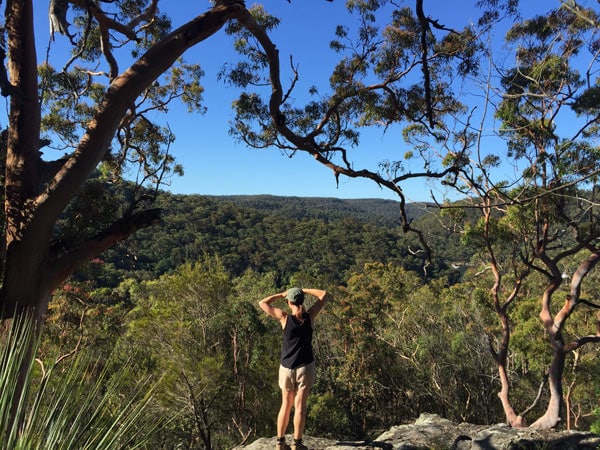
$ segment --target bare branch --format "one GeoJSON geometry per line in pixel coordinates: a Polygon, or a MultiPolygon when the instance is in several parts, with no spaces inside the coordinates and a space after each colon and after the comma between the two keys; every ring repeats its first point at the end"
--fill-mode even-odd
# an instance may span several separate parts
{"type": "Polygon", "coordinates": [[[539,387],[538,390],[537,394],[535,398],[529,407],[526,408],[523,412],[519,414],[519,416],[524,417],[532,410],[534,409],[539,402],[541,398],[543,391],[544,388],[548,381],[549,376],[548,372],[546,372],[543,377],[539,387]]]}

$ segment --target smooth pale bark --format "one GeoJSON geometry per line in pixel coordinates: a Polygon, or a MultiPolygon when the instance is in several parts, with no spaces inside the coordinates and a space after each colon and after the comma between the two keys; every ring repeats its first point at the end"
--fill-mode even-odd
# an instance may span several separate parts
{"type": "Polygon", "coordinates": [[[491,291],[494,309],[501,325],[502,334],[497,350],[491,348],[492,355],[497,365],[501,388],[498,394],[500,400],[504,411],[507,423],[514,428],[521,428],[525,425],[523,417],[515,412],[510,399],[510,382],[507,371],[507,361],[510,344],[511,331],[510,326],[510,322],[507,310],[517,297],[522,283],[522,279],[527,275],[528,271],[523,272],[515,282],[513,288],[507,298],[502,302],[500,298],[500,294],[503,278],[497,262],[494,249],[491,243],[490,223],[492,216],[492,208],[487,208],[483,210],[485,220],[484,225],[484,234],[486,238],[486,247],[490,260],[494,281],[491,291]]]}
{"type": "Polygon", "coordinates": [[[554,428],[561,420],[561,412],[563,408],[563,394],[562,381],[567,353],[580,348],[587,343],[600,342],[600,329],[596,330],[596,334],[582,337],[568,344],[564,342],[562,331],[567,320],[580,303],[579,298],[581,290],[581,285],[584,279],[600,260],[600,250],[595,249],[578,267],[571,279],[570,293],[566,296],[564,304],[554,317],[551,312],[552,295],[556,290],[562,280],[557,267],[546,261],[546,265],[554,268],[555,279],[545,291],[542,300],[542,307],[540,313],[540,318],[548,335],[553,354],[548,376],[548,381],[550,393],[550,399],[545,413],[530,426],[536,429],[547,429],[554,428]]]}
{"type": "Polygon", "coordinates": [[[565,354],[561,351],[555,351],[549,371],[548,382],[550,393],[550,398],[545,413],[529,426],[532,428],[543,430],[554,428],[561,420],[560,414],[563,401],[562,378],[565,362],[565,354]]]}

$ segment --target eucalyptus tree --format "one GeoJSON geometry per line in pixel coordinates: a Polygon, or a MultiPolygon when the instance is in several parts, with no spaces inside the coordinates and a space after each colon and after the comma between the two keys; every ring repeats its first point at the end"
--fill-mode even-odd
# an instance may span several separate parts
{"type": "Polygon", "coordinates": [[[596,48],[598,41],[597,29],[588,20],[597,21],[598,10],[586,9],[582,17],[563,7],[547,14],[515,25],[507,35],[507,39],[518,42],[517,65],[505,71],[502,78],[503,98],[497,113],[503,125],[502,132],[506,135],[509,153],[523,168],[519,191],[510,192],[508,199],[519,209],[514,224],[526,245],[525,251],[534,258],[527,266],[545,277],[546,283],[541,299],[540,317],[551,346],[553,357],[549,370],[550,400],[545,414],[533,423],[532,427],[551,428],[560,420],[563,395],[562,378],[567,355],[589,343],[600,342],[600,331],[592,328],[587,335],[570,334],[565,326],[577,308],[600,307],[585,297],[584,280],[596,265],[600,256],[600,229],[598,225],[597,181],[599,172],[598,127],[597,81],[590,76],[597,68],[596,48]],[[562,306],[554,306],[553,301],[563,282],[563,276],[570,280],[569,292],[561,295],[562,306]],[[578,72],[578,58],[586,58],[589,62],[586,73],[578,72]]]}
{"type": "MultiPolygon", "coordinates": [[[[458,30],[447,28],[426,11],[427,2],[417,0],[414,5],[383,1],[347,1],[348,16],[346,24],[335,26],[335,34],[329,45],[338,61],[329,78],[309,88],[310,100],[304,105],[296,105],[296,87],[305,75],[293,61],[289,72],[290,82],[285,85],[281,82],[278,50],[258,34],[252,36],[249,30],[231,23],[227,30],[238,37],[236,48],[246,59],[222,74],[232,83],[245,90],[235,103],[236,117],[231,126],[231,133],[245,144],[258,148],[275,147],[291,157],[298,152],[305,152],[332,171],[337,182],[342,177],[365,178],[396,194],[400,204],[399,219],[405,232],[415,232],[419,238],[425,271],[430,257],[430,249],[420,230],[412,225],[405,209],[407,199],[403,188],[405,183],[413,181],[441,180],[451,185],[455,183],[458,172],[465,165],[468,149],[460,133],[454,132],[447,124],[466,111],[455,90],[460,80],[477,72],[481,45],[477,35],[481,32],[470,25],[458,30]],[[425,147],[414,148],[411,144],[397,159],[380,161],[376,169],[354,161],[354,150],[361,147],[361,131],[379,129],[392,134],[400,140],[419,130],[431,134],[439,143],[452,141],[455,147],[441,156],[425,147]],[[419,155],[417,170],[407,161],[419,155]]],[[[265,28],[278,26],[278,22],[260,7],[253,11],[265,28]]],[[[488,11],[481,22],[483,31],[492,25],[498,16],[488,11]]]]}
{"type": "MultiPolygon", "coordinates": [[[[43,317],[52,291],[77,267],[138,229],[159,221],[159,211],[144,208],[144,197],[134,197],[127,208],[94,221],[85,235],[73,237],[56,227],[57,218],[64,213],[92,174],[99,168],[114,182],[132,161],[137,161],[141,182],[159,182],[170,170],[178,170],[168,152],[168,146],[172,139],[169,131],[150,122],[148,116],[149,111],[164,108],[170,99],[181,97],[191,106],[199,106],[202,90],[198,80],[201,73],[199,67],[180,64],[168,75],[159,80],[185,50],[218,29],[231,12],[227,7],[219,7],[189,23],[177,32],[168,35],[169,20],[157,11],[157,2],[125,2],[97,3],[56,1],[50,2],[53,31],[68,34],[73,52],[64,60],[62,69],[56,69],[48,62],[38,62],[33,18],[40,5],[26,0],[7,2],[2,40],[7,48],[8,73],[1,91],[11,99],[6,139],[5,216],[1,300],[3,314],[6,318],[30,310],[37,319],[43,317]],[[44,161],[41,150],[47,145],[65,149],[65,156],[55,161],[44,161]],[[123,48],[129,48],[124,71],[119,58],[123,48]],[[199,22],[208,24],[199,32],[187,32],[199,22]],[[74,14],[72,25],[66,22],[69,7],[74,14]],[[176,39],[186,33],[187,39],[176,39]]],[[[75,208],[69,211],[75,219],[80,212],[75,208]]]]}
{"type": "Polygon", "coordinates": [[[522,289],[528,279],[543,279],[539,292],[540,302],[539,317],[549,342],[552,358],[546,373],[540,373],[540,383],[549,387],[545,412],[529,426],[546,430],[555,427],[565,413],[563,402],[563,377],[568,355],[587,344],[600,342],[600,331],[593,327],[582,333],[578,323],[567,328],[568,319],[583,322],[599,305],[587,297],[584,282],[597,263],[600,249],[597,196],[598,164],[598,133],[597,82],[592,75],[597,68],[597,8],[567,7],[563,5],[542,15],[516,22],[507,32],[506,41],[515,51],[515,65],[495,66],[498,84],[491,75],[487,94],[500,125],[497,135],[506,141],[506,158],[485,150],[484,125],[473,134],[479,143],[471,172],[461,171],[462,187],[472,204],[481,214],[479,220],[465,228],[468,245],[478,248],[491,276],[490,298],[501,325],[501,334],[492,352],[498,367],[502,387],[499,394],[508,422],[514,426],[525,426],[525,416],[533,410],[541,397],[531,396],[531,405],[518,414],[511,398],[508,366],[512,321],[509,312],[516,302],[524,300],[522,289]],[[510,179],[498,173],[515,173],[510,179]],[[582,309],[587,309],[587,314],[573,315],[582,309]]]}

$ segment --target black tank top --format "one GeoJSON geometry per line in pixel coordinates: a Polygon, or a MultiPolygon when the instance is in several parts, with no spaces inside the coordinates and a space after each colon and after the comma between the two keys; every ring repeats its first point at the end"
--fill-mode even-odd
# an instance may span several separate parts
{"type": "Polygon", "coordinates": [[[312,345],[312,336],[313,330],[311,324],[310,315],[304,311],[302,321],[290,314],[287,315],[286,322],[283,332],[283,340],[281,354],[281,365],[286,368],[293,369],[306,365],[314,361],[312,345]]]}

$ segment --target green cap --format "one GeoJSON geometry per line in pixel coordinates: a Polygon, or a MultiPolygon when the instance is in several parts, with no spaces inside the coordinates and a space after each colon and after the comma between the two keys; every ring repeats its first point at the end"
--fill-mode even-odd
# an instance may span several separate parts
{"type": "Polygon", "coordinates": [[[304,300],[304,293],[301,288],[293,287],[295,288],[290,288],[287,292],[286,296],[286,300],[297,306],[299,306],[303,304],[304,300]]]}

